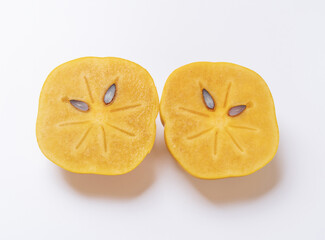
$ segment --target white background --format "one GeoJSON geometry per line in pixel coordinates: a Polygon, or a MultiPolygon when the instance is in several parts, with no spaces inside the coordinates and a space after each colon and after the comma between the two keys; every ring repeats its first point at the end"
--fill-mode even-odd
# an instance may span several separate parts
{"type": "Polygon", "coordinates": [[[0,12],[0,173],[0,239],[151,239],[317,239],[325,239],[325,125],[325,1],[283,1],[237,1],[233,0],[213,1],[73,1],[1,1],[0,12]],[[274,97],[280,131],[280,145],[275,159],[263,169],[247,177],[208,181],[192,178],[178,166],[165,147],[163,136],[163,128],[157,118],[157,137],[153,150],[138,168],[129,174],[118,176],[77,175],[60,169],[41,154],[36,141],[35,130],[39,93],[48,73],[59,64],[83,56],[114,56],[129,59],[145,67],[154,79],[160,96],[166,79],[173,70],[185,64],[196,61],[224,61],[233,62],[255,70],[266,80],[274,97]]]}

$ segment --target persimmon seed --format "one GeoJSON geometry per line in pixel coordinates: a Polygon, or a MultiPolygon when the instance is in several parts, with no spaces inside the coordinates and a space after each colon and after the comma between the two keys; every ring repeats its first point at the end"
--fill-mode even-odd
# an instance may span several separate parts
{"type": "Polygon", "coordinates": [[[89,109],[89,107],[87,103],[81,101],[75,100],[70,100],[71,105],[72,105],[79,110],[84,111],[88,111],[89,109]]]}
{"type": "Polygon", "coordinates": [[[215,105],[214,101],[212,97],[206,89],[203,89],[202,92],[203,97],[206,107],[210,109],[214,109],[215,105]]]}
{"type": "Polygon", "coordinates": [[[116,91],[116,85],[114,84],[112,84],[109,88],[105,94],[104,99],[105,104],[109,104],[114,98],[116,91]]]}
{"type": "Polygon", "coordinates": [[[246,105],[240,105],[230,108],[229,112],[228,110],[228,115],[232,117],[238,116],[240,114],[246,109],[246,105]]]}

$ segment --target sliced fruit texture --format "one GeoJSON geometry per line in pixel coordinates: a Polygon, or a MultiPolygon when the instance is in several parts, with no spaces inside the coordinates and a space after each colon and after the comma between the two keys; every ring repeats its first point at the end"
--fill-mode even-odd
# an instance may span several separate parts
{"type": "Polygon", "coordinates": [[[274,156],[277,150],[279,141],[279,135],[273,99],[267,84],[257,73],[244,67],[230,63],[197,62],[189,64],[179,68],[172,73],[167,80],[161,97],[160,108],[161,119],[165,127],[165,141],[170,152],[183,168],[195,177],[206,179],[213,179],[248,175],[265,166],[274,156]]]}
{"type": "Polygon", "coordinates": [[[134,169],[152,149],[155,137],[156,129],[155,120],[158,114],[159,104],[158,95],[153,80],[148,72],[139,65],[124,59],[109,57],[105,58],[91,57],[77,59],[63,64],[51,72],[45,82],[40,95],[36,131],[39,147],[46,157],[63,168],[73,172],[112,175],[124,174],[134,169]]]}

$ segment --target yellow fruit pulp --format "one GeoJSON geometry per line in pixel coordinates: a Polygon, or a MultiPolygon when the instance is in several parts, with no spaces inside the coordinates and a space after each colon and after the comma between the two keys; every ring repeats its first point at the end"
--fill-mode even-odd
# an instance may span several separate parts
{"type": "Polygon", "coordinates": [[[279,135],[274,105],[272,96],[266,83],[258,74],[251,70],[235,64],[226,63],[198,62],[183,66],[174,71],[168,78],[163,91],[160,106],[161,119],[165,127],[165,140],[168,148],[171,153],[184,169],[194,176],[205,179],[213,179],[247,175],[265,166],[274,156],[277,150],[279,139],[279,135]],[[208,92],[214,101],[214,109],[208,108],[202,93],[204,89],[208,92]],[[229,116],[230,108],[243,105],[245,109],[236,116],[229,116]]]}
{"type": "Polygon", "coordinates": [[[73,172],[112,175],[124,174],[134,169],[152,149],[155,137],[156,128],[155,121],[159,107],[159,98],[153,80],[147,71],[139,65],[124,59],[109,57],[104,58],[94,57],[87,57],[78,59],[62,64],[51,72],[45,82],[40,96],[36,130],[39,147],[47,158],[65,169],[73,172]],[[107,105],[104,101],[104,97],[107,91],[114,83],[117,88],[112,102],[107,105]],[[89,106],[88,111],[81,111],[71,104],[71,100],[81,101],[89,106]]]}

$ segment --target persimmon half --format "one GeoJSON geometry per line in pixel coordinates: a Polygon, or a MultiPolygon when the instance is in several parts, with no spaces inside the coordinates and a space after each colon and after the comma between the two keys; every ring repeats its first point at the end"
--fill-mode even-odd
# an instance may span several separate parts
{"type": "Polygon", "coordinates": [[[165,84],[160,103],[160,115],[165,128],[165,142],[170,152],[183,168],[195,177],[206,179],[213,179],[248,175],[265,166],[274,156],[278,148],[279,134],[274,104],[270,90],[264,80],[255,72],[247,68],[231,63],[196,62],[180,67],[169,76],[165,84]]]}
{"type": "Polygon", "coordinates": [[[72,172],[111,175],[124,174],[134,169],[152,149],[154,143],[156,131],[155,120],[158,114],[159,104],[158,95],[153,80],[148,72],[140,66],[130,61],[118,58],[108,57],[103,58],[95,57],[88,57],[78,59],[62,64],[51,72],[45,82],[40,95],[36,131],[39,147],[47,158],[63,168],[72,172]]]}

